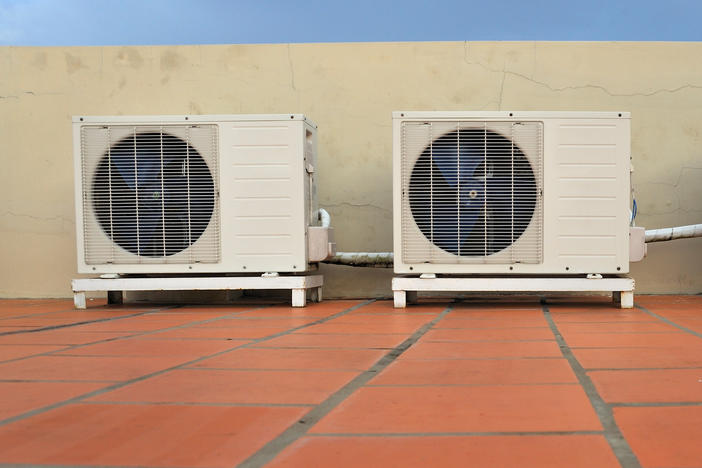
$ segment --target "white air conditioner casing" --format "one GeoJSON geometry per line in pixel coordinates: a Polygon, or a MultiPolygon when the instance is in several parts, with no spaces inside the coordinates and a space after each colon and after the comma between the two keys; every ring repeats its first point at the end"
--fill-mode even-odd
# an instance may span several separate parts
{"type": "Polygon", "coordinates": [[[510,275],[564,275],[589,273],[620,274],[629,272],[630,167],[630,114],[623,112],[451,112],[393,112],[393,131],[394,270],[398,274],[428,273],[510,275]]]}
{"type": "Polygon", "coordinates": [[[324,258],[309,258],[308,229],[319,225],[315,178],[317,135],[316,125],[300,114],[286,115],[218,115],[73,117],[78,272],[132,274],[302,272],[314,268],[309,264],[324,258]]]}

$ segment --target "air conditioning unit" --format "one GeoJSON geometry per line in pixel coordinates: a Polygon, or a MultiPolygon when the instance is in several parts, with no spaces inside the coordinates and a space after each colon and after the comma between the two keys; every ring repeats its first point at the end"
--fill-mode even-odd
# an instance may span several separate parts
{"type": "Polygon", "coordinates": [[[316,125],[301,115],[233,115],[78,117],[73,118],[78,266],[79,273],[132,274],[304,272],[330,254],[329,230],[319,225],[315,178],[317,150],[316,125]]]}
{"type": "Polygon", "coordinates": [[[394,152],[394,269],[399,274],[530,275],[619,274],[629,272],[630,176],[630,114],[615,112],[397,112],[393,114],[394,152]]]}

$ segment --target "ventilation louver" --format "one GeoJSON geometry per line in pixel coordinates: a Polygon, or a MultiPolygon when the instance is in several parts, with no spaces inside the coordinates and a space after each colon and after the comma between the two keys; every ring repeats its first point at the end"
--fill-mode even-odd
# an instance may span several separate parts
{"type": "Polygon", "coordinates": [[[85,259],[87,264],[122,263],[212,263],[219,261],[219,227],[217,149],[217,128],[213,125],[174,125],[153,127],[113,126],[84,126],[81,130],[83,177],[83,211],[92,214],[97,222],[84,223],[85,259]]]}
{"type": "Polygon", "coordinates": [[[479,122],[440,121],[436,122],[403,122],[401,129],[402,163],[402,205],[403,261],[407,263],[539,263],[542,259],[542,125],[538,122],[479,122]]]}

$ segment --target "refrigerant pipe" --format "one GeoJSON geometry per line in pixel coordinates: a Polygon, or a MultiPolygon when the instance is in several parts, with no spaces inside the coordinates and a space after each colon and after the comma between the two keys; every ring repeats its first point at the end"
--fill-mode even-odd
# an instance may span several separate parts
{"type": "Polygon", "coordinates": [[[324,261],[324,263],[337,264],[360,267],[369,267],[388,268],[393,266],[393,252],[337,252],[336,255],[324,261]]]}
{"type": "Polygon", "coordinates": [[[702,237],[702,224],[696,224],[694,225],[680,226],[676,227],[646,230],[645,235],[645,242],[648,243],[666,241],[684,238],[702,237]]]}
{"type": "MultiPolygon", "coordinates": [[[[324,263],[337,264],[360,267],[391,267],[393,264],[394,252],[337,252],[336,255],[324,261],[324,263]]],[[[698,237],[702,237],[702,224],[682,226],[675,227],[647,230],[645,236],[645,242],[647,243],[668,241],[677,239],[698,237]]]]}
{"type": "MultiPolygon", "coordinates": [[[[393,263],[393,252],[337,252],[334,256],[322,262],[324,263],[337,264],[360,267],[392,267],[393,263]]],[[[322,227],[330,227],[331,221],[330,215],[324,208],[318,208],[318,218],[322,227]]]]}
{"type": "MultiPolygon", "coordinates": [[[[393,252],[337,252],[337,254],[322,263],[337,264],[360,267],[392,267],[394,258],[393,252]]],[[[645,235],[645,242],[647,243],[667,241],[684,238],[702,237],[702,224],[691,225],[657,229],[646,230],[645,235]]],[[[322,227],[329,227],[331,223],[331,218],[328,212],[321,208],[318,211],[322,227]]]]}

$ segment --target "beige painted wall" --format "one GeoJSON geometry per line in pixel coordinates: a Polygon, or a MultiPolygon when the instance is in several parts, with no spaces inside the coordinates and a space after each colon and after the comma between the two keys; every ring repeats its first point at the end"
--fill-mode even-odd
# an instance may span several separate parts
{"type": "MultiPolygon", "coordinates": [[[[75,259],[71,115],[223,113],[305,113],[320,125],[319,202],[332,213],[339,250],[391,251],[391,110],[623,110],[632,112],[632,145],[639,212],[638,225],[658,227],[702,222],[702,43],[619,43],[447,42],[443,43],[384,43],[139,47],[0,48],[0,297],[53,297],[70,295],[69,280],[75,276],[75,259]]],[[[702,293],[702,238],[651,245],[646,262],[633,266],[639,292],[702,293]]],[[[326,296],[389,294],[390,270],[372,269],[362,274],[356,268],[325,266],[326,296]]]]}

